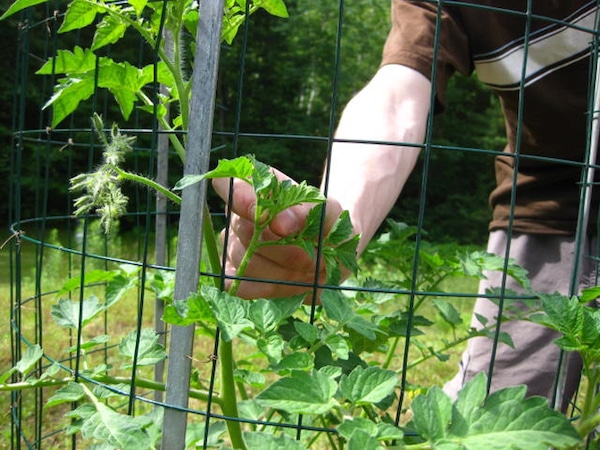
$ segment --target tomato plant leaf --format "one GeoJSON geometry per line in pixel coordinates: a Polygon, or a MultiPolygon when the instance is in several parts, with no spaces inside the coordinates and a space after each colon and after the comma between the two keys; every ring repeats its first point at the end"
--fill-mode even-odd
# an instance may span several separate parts
{"type": "Polygon", "coordinates": [[[299,441],[285,434],[283,434],[276,436],[270,433],[256,432],[244,432],[244,440],[249,449],[274,450],[279,450],[283,449],[290,450],[306,450],[306,447],[302,445],[299,441]]]}
{"type": "Polygon", "coordinates": [[[441,299],[434,299],[433,304],[440,314],[444,321],[448,324],[453,328],[463,323],[463,321],[459,313],[453,305],[446,301],[441,299]]]}
{"type": "Polygon", "coordinates": [[[340,388],[343,396],[349,401],[356,406],[377,403],[381,401],[393,392],[398,380],[398,376],[394,371],[382,369],[376,366],[365,368],[358,366],[347,375],[343,375],[340,381],[340,388]]]}
{"type": "Polygon", "coordinates": [[[271,333],[264,338],[259,338],[256,343],[259,350],[266,355],[271,365],[272,364],[278,364],[281,360],[284,348],[284,343],[283,339],[279,334],[275,333],[271,333]]]}
{"type": "Polygon", "coordinates": [[[43,350],[38,344],[34,344],[26,349],[21,358],[14,366],[6,372],[0,376],[0,384],[4,383],[13,373],[17,371],[25,376],[34,365],[42,358],[43,354],[43,350]]]}
{"type": "Polygon", "coordinates": [[[149,0],[128,0],[128,2],[134,9],[137,16],[140,16],[146,5],[148,1],[149,0]]]}
{"type": "Polygon", "coordinates": [[[46,109],[52,105],[53,116],[52,114],[52,127],[54,128],[67,117],[76,110],[80,102],[85,100],[92,96],[95,90],[95,81],[93,76],[88,73],[76,78],[74,77],[60,79],[55,87],[55,92],[42,108],[46,109]]]}
{"type": "Polygon", "coordinates": [[[55,394],[48,399],[44,407],[51,407],[60,404],[70,402],[74,402],[79,400],[84,397],[85,393],[82,387],[79,383],[73,382],[69,382],[67,385],[62,387],[55,392],[55,394]]]}
{"type": "Polygon", "coordinates": [[[312,358],[308,353],[302,352],[294,352],[284,356],[278,364],[271,365],[271,369],[276,372],[281,374],[284,373],[288,374],[294,371],[308,371],[314,368],[314,362],[312,358]]]}
{"type": "Polygon", "coordinates": [[[415,398],[411,405],[413,413],[413,423],[419,434],[426,439],[434,442],[443,438],[447,435],[447,429],[451,422],[452,412],[452,406],[451,399],[438,387],[434,386],[424,395],[420,395],[415,398]]]}
{"type": "Polygon", "coordinates": [[[369,434],[363,430],[356,430],[352,435],[348,442],[347,450],[383,450],[384,448],[378,442],[377,438],[369,434]]]}
{"type": "Polygon", "coordinates": [[[276,381],[260,393],[255,399],[265,407],[270,407],[283,410],[289,413],[296,414],[322,414],[328,411],[332,408],[337,405],[337,401],[333,398],[337,389],[337,383],[331,378],[323,373],[314,371],[310,373],[299,371],[294,371],[291,376],[282,378],[276,381]]]}
{"type": "Polygon", "coordinates": [[[128,25],[123,19],[115,15],[106,15],[98,25],[92,43],[91,50],[97,50],[107,45],[114,44],[124,36],[126,31],[127,31],[128,25]]]}
{"type": "Polygon", "coordinates": [[[64,74],[80,74],[95,70],[97,56],[89,49],[83,49],[78,46],[74,46],[73,51],[65,50],[58,50],[55,57],[49,59],[36,73],[39,75],[64,74]]]}
{"type": "Polygon", "coordinates": [[[273,304],[272,302],[265,299],[257,299],[249,305],[249,318],[254,324],[257,330],[258,330],[262,333],[266,333],[275,329],[282,319],[281,312],[277,305],[273,304]]]}
{"type": "Polygon", "coordinates": [[[0,16],[0,21],[20,11],[29,7],[37,5],[45,2],[48,0],[17,0],[11,5],[5,13],[0,16]]]}
{"type": "MultiPolygon", "coordinates": [[[[107,335],[99,335],[87,341],[82,342],[79,344],[79,348],[85,351],[88,351],[98,345],[107,343],[111,338],[107,335]]],[[[77,352],[77,345],[72,345],[74,346],[69,347],[68,351],[73,352],[77,352]]]]}
{"type": "Polygon", "coordinates": [[[245,156],[244,156],[233,159],[223,159],[219,160],[216,168],[201,176],[204,178],[237,178],[245,181],[249,183],[253,174],[254,166],[250,158],[245,156]]]}
{"type": "Polygon", "coordinates": [[[222,334],[222,338],[226,341],[230,341],[238,335],[244,330],[254,328],[254,324],[248,317],[248,302],[238,297],[233,296],[216,288],[208,286],[202,286],[201,292],[207,301],[211,306],[222,334]]]}
{"type": "Polygon", "coordinates": [[[456,402],[452,404],[450,398],[440,389],[436,387],[431,388],[426,395],[421,395],[415,398],[411,406],[413,410],[413,423],[418,433],[430,442],[433,448],[473,450],[485,449],[498,450],[509,448],[519,450],[545,450],[550,447],[555,448],[570,448],[582,441],[566,416],[555,410],[549,408],[545,398],[535,396],[526,398],[526,386],[509,387],[498,391],[485,398],[486,375],[482,373],[467,383],[459,394],[456,402]]]}
{"type": "Polygon", "coordinates": [[[315,325],[308,323],[300,321],[295,321],[293,324],[294,328],[297,332],[299,336],[303,338],[308,344],[314,343],[318,338],[318,329],[315,325]]]}
{"type": "Polygon", "coordinates": [[[59,33],[65,33],[69,31],[80,29],[92,24],[95,20],[96,16],[101,10],[93,2],[84,0],[73,0],[68,6],[63,23],[59,29],[59,33]]]}
{"type": "Polygon", "coordinates": [[[355,314],[350,304],[349,300],[336,290],[324,290],[321,295],[321,301],[325,310],[327,317],[332,320],[341,324],[346,324],[355,314]]]}
{"type": "MultiPolygon", "coordinates": [[[[119,345],[119,350],[122,355],[131,358],[137,366],[143,366],[154,365],[166,359],[167,355],[163,346],[158,343],[159,335],[152,329],[147,328],[141,330],[140,334],[136,331],[131,332],[123,339],[119,345]],[[136,354],[137,347],[137,356],[136,354]]],[[[134,364],[125,364],[123,368],[131,368],[134,364]]]]}
{"type": "Polygon", "coordinates": [[[600,286],[594,286],[592,287],[586,288],[582,290],[582,292],[580,296],[580,301],[583,303],[588,303],[593,301],[600,297],[600,286]]]}
{"type": "Polygon", "coordinates": [[[136,450],[145,450],[153,447],[148,435],[133,416],[118,413],[108,406],[98,401],[94,403],[96,409],[96,413],[86,419],[81,429],[82,436],[87,439],[97,439],[118,448],[136,450]]]}
{"type": "Polygon", "coordinates": [[[281,0],[255,0],[254,3],[257,7],[263,8],[272,15],[284,18],[290,17],[289,16],[287,9],[284,2],[281,0]]]}
{"type": "Polygon", "coordinates": [[[186,326],[198,322],[216,324],[216,319],[210,306],[204,297],[201,293],[193,293],[185,300],[178,300],[166,306],[163,316],[163,320],[167,323],[180,326],[186,326]]]}
{"type": "Polygon", "coordinates": [[[378,432],[376,423],[372,421],[365,418],[359,417],[355,417],[351,419],[345,419],[337,428],[340,435],[347,439],[349,439],[355,431],[360,430],[365,432],[371,436],[377,436],[378,432]]]}
{"type": "Polygon", "coordinates": [[[324,341],[327,346],[336,357],[344,360],[348,360],[350,349],[348,343],[345,338],[337,334],[332,334],[327,336],[324,341]]]}
{"type": "Polygon", "coordinates": [[[61,298],[57,304],[51,306],[51,315],[59,326],[66,328],[79,328],[80,323],[83,326],[93,319],[96,315],[105,310],[105,307],[96,296],[92,295],[80,301],[73,301],[66,298],[61,298]]]}

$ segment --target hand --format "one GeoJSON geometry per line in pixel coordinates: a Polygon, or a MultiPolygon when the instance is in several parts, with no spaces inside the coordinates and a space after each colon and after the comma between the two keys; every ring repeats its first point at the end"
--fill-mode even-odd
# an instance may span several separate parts
{"type": "MultiPolygon", "coordinates": [[[[254,255],[247,268],[244,277],[288,283],[304,283],[301,286],[263,281],[242,281],[236,295],[246,298],[275,298],[304,293],[310,294],[312,284],[325,282],[325,271],[324,264],[320,265],[318,279],[315,281],[316,261],[311,259],[303,250],[295,246],[274,246],[263,247],[254,255]]],[[[227,242],[225,274],[234,277],[254,231],[253,220],[256,199],[252,188],[241,180],[234,180],[229,233],[228,240],[222,235],[222,240],[227,242]]],[[[262,236],[262,240],[276,240],[296,233],[304,227],[307,214],[314,204],[302,204],[290,208],[277,215],[262,236]]],[[[329,231],[341,213],[342,209],[337,201],[329,200],[326,206],[325,233],[329,231]]],[[[218,178],[213,180],[213,186],[220,197],[227,202],[229,198],[230,179],[218,178]]],[[[273,168],[276,176],[281,180],[290,178],[273,168]]],[[[227,289],[232,283],[230,278],[226,284],[227,289]]]]}

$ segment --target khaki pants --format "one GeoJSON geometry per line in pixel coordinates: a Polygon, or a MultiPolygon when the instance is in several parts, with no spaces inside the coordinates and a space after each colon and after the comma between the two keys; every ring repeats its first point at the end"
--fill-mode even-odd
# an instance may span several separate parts
{"type": "MultiPolygon", "coordinates": [[[[463,384],[482,370],[489,374],[489,368],[493,367],[491,378],[491,391],[504,387],[526,384],[528,395],[539,395],[547,397],[551,405],[559,406],[564,410],[578,386],[581,363],[577,354],[562,352],[553,342],[557,337],[556,333],[543,326],[524,321],[512,320],[501,325],[501,331],[509,333],[515,345],[514,349],[502,343],[495,345],[492,339],[479,337],[470,340],[464,353],[457,374],[443,389],[454,398],[463,384]],[[495,348],[495,357],[492,366],[491,361],[495,348]],[[559,372],[561,381],[557,383],[559,372]]],[[[572,279],[575,268],[575,238],[567,236],[533,235],[518,234],[511,237],[509,254],[519,265],[527,270],[534,290],[538,292],[569,294],[572,279]]],[[[583,246],[581,274],[577,283],[577,293],[584,287],[596,285],[597,265],[590,256],[597,255],[596,239],[592,239],[583,246]]],[[[493,322],[498,315],[498,306],[486,298],[479,298],[476,302],[471,326],[481,328],[481,323],[475,318],[475,314],[481,315],[493,322]]],[[[504,278],[506,288],[518,292],[522,291],[510,277],[504,277],[500,271],[487,274],[488,278],[480,283],[479,292],[484,294],[489,287],[501,287],[504,278]]],[[[505,256],[508,242],[506,231],[495,231],[490,233],[488,251],[501,256],[505,256]]],[[[527,301],[522,301],[518,307],[527,308],[527,301]]]]}

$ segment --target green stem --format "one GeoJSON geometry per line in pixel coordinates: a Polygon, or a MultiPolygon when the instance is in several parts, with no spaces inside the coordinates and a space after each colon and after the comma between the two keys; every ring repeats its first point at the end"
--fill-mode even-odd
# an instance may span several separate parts
{"type": "Polygon", "coordinates": [[[148,178],[125,171],[118,167],[114,165],[110,167],[123,179],[136,182],[146,186],[159,192],[166,196],[170,200],[179,205],[181,204],[181,197],[175,194],[171,191],[158,183],[148,178]]]}
{"type": "Polygon", "coordinates": [[[593,432],[600,423],[600,414],[597,413],[599,397],[596,392],[597,387],[600,380],[600,373],[596,370],[590,369],[590,363],[584,360],[584,367],[583,372],[586,376],[588,380],[587,388],[586,389],[578,431],[581,437],[585,439],[589,434],[593,432]]]}
{"type": "MultiPolygon", "coordinates": [[[[181,161],[184,162],[186,153],[185,147],[176,135],[171,132],[168,137],[176,152],[180,158],[181,161]]],[[[167,121],[164,116],[158,115],[156,117],[162,128],[167,131],[174,131],[174,129],[167,121]]],[[[137,93],[138,96],[146,105],[153,106],[153,102],[142,90],[137,93]]]]}
{"type": "MultiPolygon", "coordinates": [[[[0,392],[15,392],[30,389],[34,389],[50,387],[58,387],[66,385],[71,382],[75,381],[75,377],[66,377],[58,379],[51,379],[35,382],[30,381],[4,384],[0,384],[0,392]]],[[[131,384],[131,378],[125,377],[116,377],[104,375],[90,377],[91,380],[107,385],[131,384]]],[[[166,387],[165,384],[144,378],[136,377],[134,385],[139,388],[160,391],[165,391],[166,387]]],[[[209,400],[209,393],[195,389],[190,389],[190,397],[198,400],[205,401],[209,400]]],[[[221,406],[222,401],[221,397],[212,395],[212,401],[221,406]]]]}
{"type": "MultiPolygon", "coordinates": [[[[239,418],[239,413],[237,407],[237,400],[235,390],[234,367],[233,348],[232,341],[224,341],[222,338],[219,347],[219,359],[221,367],[221,408],[225,416],[233,418],[239,418]]],[[[226,420],[228,430],[232,445],[236,449],[241,449],[246,450],[247,448],[243,439],[240,422],[233,420],[226,420]]]]}
{"type": "MultiPolygon", "coordinates": [[[[266,227],[265,225],[258,227],[255,224],[255,230],[251,240],[248,245],[245,253],[238,267],[237,272],[237,277],[241,277],[243,276],[252,257],[256,251],[260,246],[260,237],[262,233],[266,227]]],[[[242,279],[234,279],[231,285],[229,292],[232,295],[236,295],[240,284],[242,279]]]]}
{"type": "Polygon", "coordinates": [[[385,360],[382,366],[383,369],[388,369],[390,366],[396,351],[397,347],[398,346],[400,337],[396,336],[393,340],[391,345],[387,352],[385,360]]]}

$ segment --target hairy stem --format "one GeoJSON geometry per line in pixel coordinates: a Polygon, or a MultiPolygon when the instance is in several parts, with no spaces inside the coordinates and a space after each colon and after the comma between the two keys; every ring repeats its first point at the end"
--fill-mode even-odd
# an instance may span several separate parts
{"type": "Polygon", "coordinates": [[[111,168],[123,179],[136,182],[146,186],[166,196],[170,200],[179,205],[181,204],[181,197],[175,194],[171,191],[158,183],[148,178],[128,172],[123,170],[117,166],[112,165],[111,168]]]}

